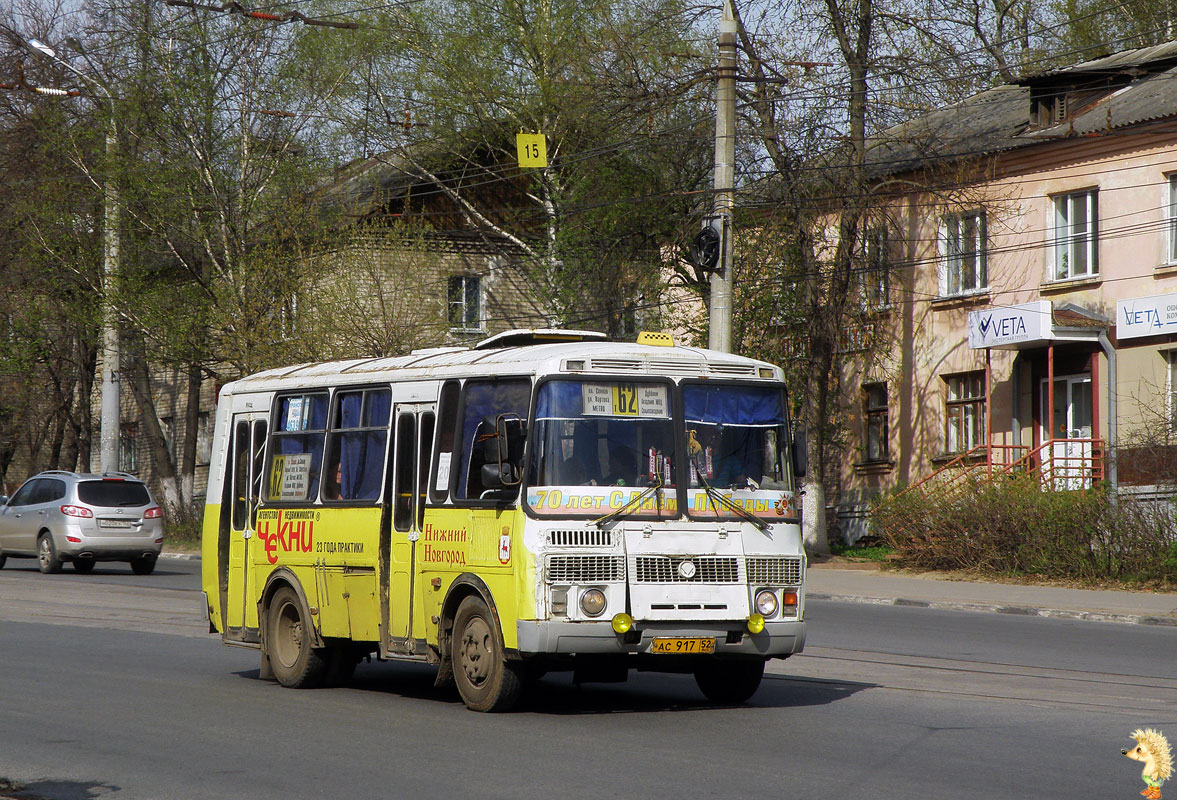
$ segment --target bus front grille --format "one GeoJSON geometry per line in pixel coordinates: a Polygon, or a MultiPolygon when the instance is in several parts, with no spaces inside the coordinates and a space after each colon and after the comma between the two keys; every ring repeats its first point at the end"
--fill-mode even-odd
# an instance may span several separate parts
{"type": "Polygon", "coordinates": [[[757,585],[791,586],[800,584],[802,576],[802,563],[800,558],[794,557],[749,557],[745,560],[749,583],[757,585]]]}
{"type": "Polygon", "coordinates": [[[550,555],[547,560],[546,577],[548,583],[559,583],[578,584],[625,581],[625,561],[623,556],[607,555],[550,555]]]}
{"type": "Polygon", "coordinates": [[[593,529],[549,530],[547,536],[548,544],[554,547],[612,547],[615,543],[613,532],[593,529]]]}
{"type": "Polygon", "coordinates": [[[635,583],[687,583],[730,584],[741,583],[740,566],[738,557],[712,556],[697,557],[679,556],[637,556],[635,560],[634,579],[635,583]],[[692,562],[694,569],[680,567],[685,562],[692,562]]]}

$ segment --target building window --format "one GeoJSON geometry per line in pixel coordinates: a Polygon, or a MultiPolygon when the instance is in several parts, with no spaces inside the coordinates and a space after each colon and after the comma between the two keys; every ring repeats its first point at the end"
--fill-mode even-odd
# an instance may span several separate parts
{"type": "Polygon", "coordinates": [[[212,421],[210,412],[198,412],[197,433],[196,464],[201,465],[209,464],[211,460],[212,438],[212,421]]]}
{"type": "Polygon", "coordinates": [[[138,469],[137,457],[138,447],[138,423],[124,423],[120,425],[119,440],[119,471],[133,473],[138,469]]]}
{"type": "Polygon", "coordinates": [[[169,457],[174,464],[176,460],[176,450],[175,421],[172,416],[160,417],[160,425],[166,451],[169,457]]]}
{"type": "Polygon", "coordinates": [[[986,216],[984,211],[973,211],[964,213],[949,215],[943,218],[940,235],[942,267],[940,291],[942,296],[953,296],[980,291],[987,288],[987,245],[986,216]]]}
{"type": "Polygon", "coordinates": [[[868,229],[864,235],[864,255],[862,287],[865,304],[868,309],[883,309],[890,305],[889,265],[887,255],[887,235],[884,227],[868,229]]]}
{"type": "Polygon", "coordinates": [[[1053,197],[1054,219],[1052,248],[1054,257],[1053,280],[1065,280],[1098,274],[1097,253],[1097,190],[1091,190],[1053,197]]]}
{"type": "Polygon", "coordinates": [[[1167,221],[1167,262],[1177,262],[1177,173],[1168,176],[1167,221]]]}
{"type": "Polygon", "coordinates": [[[978,371],[944,377],[946,388],[946,453],[964,453],[985,442],[985,417],[984,372],[978,371]]]}
{"type": "Polygon", "coordinates": [[[1168,405],[1170,429],[1177,433],[1177,350],[1172,350],[1167,352],[1168,368],[1168,405]]]}
{"type": "Polygon", "coordinates": [[[866,451],[866,460],[870,462],[885,461],[889,460],[889,444],[888,403],[886,384],[864,384],[863,391],[866,451]]]}
{"type": "Polygon", "coordinates": [[[473,331],[482,330],[481,278],[475,275],[456,275],[450,277],[448,283],[448,297],[449,325],[452,330],[473,331]]]}

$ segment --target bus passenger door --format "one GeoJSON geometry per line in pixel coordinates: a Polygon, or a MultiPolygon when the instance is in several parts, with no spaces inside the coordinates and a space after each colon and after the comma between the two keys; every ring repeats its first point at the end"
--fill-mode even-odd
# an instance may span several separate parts
{"type": "Polygon", "coordinates": [[[390,644],[394,650],[412,652],[414,578],[418,544],[423,528],[426,496],[434,430],[435,408],[434,404],[396,404],[394,414],[394,432],[390,475],[391,535],[389,567],[390,575],[387,614],[390,644]]]}
{"type": "Polygon", "coordinates": [[[232,444],[231,507],[229,525],[227,563],[222,557],[222,563],[226,565],[224,613],[227,638],[248,641],[258,641],[255,614],[247,613],[252,595],[253,572],[250,562],[256,530],[258,501],[261,495],[264,451],[267,429],[267,415],[263,413],[234,414],[232,444]],[[245,628],[249,621],[253,621],[253,629],[245,628]]]}

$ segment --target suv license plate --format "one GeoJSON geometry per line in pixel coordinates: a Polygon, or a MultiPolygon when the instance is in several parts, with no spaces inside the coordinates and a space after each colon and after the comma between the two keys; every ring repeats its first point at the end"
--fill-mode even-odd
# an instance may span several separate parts
{"type": "Polygon", "coordinates": [[[713,654],[715,650],[715,638],[653,638],[649,652],[657,654],[713,654]]]}
{"type": "Polygon", "coordinates": [[[107,519],[103,519],[99,518],[98,523],[99,527],[103,528],[124,529],[130,529],[134,527],[134,522],[129,520],[107,519]]]}

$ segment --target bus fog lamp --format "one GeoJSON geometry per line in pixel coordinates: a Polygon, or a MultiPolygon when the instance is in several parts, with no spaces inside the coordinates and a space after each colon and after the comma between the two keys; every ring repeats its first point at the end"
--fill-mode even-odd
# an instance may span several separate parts
{"type": "Polygon", "coordinates": [[[629,632],[633,627],[634,621],[631,616],[625,613],[619,613],[612,618],[612,628],[616,634],[624,634],[629,632]]]}
{"type": "Polygon", "coordinates": [[[755,613],[750,615],[747,621],[747,628],[750,633],[755,634],[759,634],[764,630],[765,624],[764,618],[760,613],[755,613]]]}
{"type": "Polygon", "coordinates": [[[761,590],[756,594],[755,601],[755,607],[757,612],[765,618],[769,618],[775,615],[778,609],[778,603],[776,593],[770,590],[761,590]]]}
{"type": "Polygon", "coordinates": [[[606,604],[606,598],[604,592],[599,589],[594,588],[586,590],[581,596],[580,603],[582,611],[587,615],[591,617],[599,616],[605,610],[606,604]]]}

